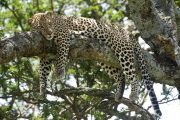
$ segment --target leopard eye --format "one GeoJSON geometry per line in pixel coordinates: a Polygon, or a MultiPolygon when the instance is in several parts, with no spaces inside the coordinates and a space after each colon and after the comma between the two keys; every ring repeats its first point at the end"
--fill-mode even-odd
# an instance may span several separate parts
{"type": "Polygon", "coordinates": [[[51,21],[49,19],[47,22],[47,25],[51,25],[51,21]]]}
{"type": "Polygon", "coordinates": [[[38,28],[40,25],[39,21],[37,24],[38,28]]]}

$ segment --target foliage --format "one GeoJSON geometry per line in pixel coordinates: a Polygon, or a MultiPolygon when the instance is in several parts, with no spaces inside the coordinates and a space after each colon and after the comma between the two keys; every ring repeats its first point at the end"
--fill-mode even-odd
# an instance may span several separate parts
{"type": "MultiPolygon", "coordinates": [[[[38,58],[29,58],[31,59],[23,58],[17,58],[9,63],[0,66],[0,102],[0,119],[6,118],[7,119],[16,119],[20,118],[36,120],[51,119],[57,120],[78,119],[82,118],[83,119],[94,117],[98,120],[108,119],[115,115],[119,118],[127,117],[128,109],[122,108],[124,110],[120,113],[117,113],[117,104],[105,104],[101,102],[105,99],[86,95],[80,95],[76,94],[56,96],[57,95],[48,96],[48,101],[38,101],[39,88],[37,67],[38,63],[38,58]]],[[[104,19],[115,22],[122,22],[123,17],[127,16],[125,6],[127,4],[126,1],[118,0],[0,0],[0,38],[12,35],[16,33],[29,30],[29,27],[27,23],[28,18],[34,14],[34,13],[47,11],[48,10],[52,10],[57,12],[61,14],[73,15],[89,17],[97,19],[104,19]]],[[[100,68],[96,65],[94,61],[84,61],[80,60],[69,64],[67,75],[66,79],[61,81],[49,82],[49,86],[48,90],[56,92],[60,89],[67,88],[73,88],[72,81],[76,87],[87,87],[97,89],[104,89],[110,92],[114,92],[114,87],[113,85],[114,81],[109,78],[105,73],[100,71],[100,68]],[[67,83],[71,82],[71,84],[67,83]]],[[[179,7],[179,4],[178,0],[176,2],[179,7]]]]}
{"type": "Polygon", "coordinates": [[[175,0],[175,2],[178,8],[179,7],[180,9],[180,1],[179,0],[175,0]]]}

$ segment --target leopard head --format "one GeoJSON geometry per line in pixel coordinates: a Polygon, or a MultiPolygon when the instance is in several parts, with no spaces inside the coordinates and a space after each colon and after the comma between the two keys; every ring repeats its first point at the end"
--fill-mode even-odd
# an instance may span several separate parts
{"type": "Polygon", "coordinates": [[[41,33],[47,40],[49,40],[53,39],[53,20],[55,13],[51,12],[47,12],[45,13],[39,13],[35,14],[30,18],[28,20],[29,25],[31,26],[31,30],[33,31],[37,31],[41,33]]]}

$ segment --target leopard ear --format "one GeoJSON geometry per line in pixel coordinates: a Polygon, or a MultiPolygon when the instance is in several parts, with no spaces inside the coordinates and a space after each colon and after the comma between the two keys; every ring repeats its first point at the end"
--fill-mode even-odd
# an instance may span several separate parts
{"type": "Polygon", "coordinates": [[[52,11],[47,11],[46,10],[45,15],[50,17],[53,18],[54,12],[52,11]]]}
{"type": "Polygon", "coordinates": [[[30,18],[28,20],[28,24],[31,25],[33,20],[34,19],[30,18]]]}

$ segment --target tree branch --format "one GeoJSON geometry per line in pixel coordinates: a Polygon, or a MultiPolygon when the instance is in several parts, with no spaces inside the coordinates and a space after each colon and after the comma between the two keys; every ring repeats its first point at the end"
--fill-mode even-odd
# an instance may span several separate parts
{"type": "MultiPolygon", "coordinates": [[[[88,95],[88,96],[101,98],[100,103],[95,107],[101,110],[107,111],[103,109],[105,106],[107,110],[107,104],[108,105],[119,104],[123,104],[127,106],[130,110],[131,111],[135,111],[137,115],[138,114],[141,114],[144,119],[147,120],[154,120],[153,116],[145,109],[141,106],[133,102],[126,98],[122,98],[119,102],[115,102],[114,98],[114,94],[109,91],[110,90],[106,90],[87,88],[65,88],[65,89],[54,92],[47,91],[47,94],[58,97],[64,99],[64,96],[84,95],[88,95]]],[[[45,99],[43,100],[39,100],[31,94],[33,93],[31,92],[40,92],[38,91],[31,90],[27,91],[14,91],[6,94],[10,95],[8,98],[15,97],[16,97],[20,100],[22,100],[28,103],[34,104],[48,103],[53,104],[57,104],[61,106],[60,102],[58,101],[50,101],[45,99]]],[[[119,113],[116,111],[111,109],[114,109],[112,108],[108,108],[110,110],[107,113],[118,116],[119,115],[123,114],[124,113],[119,113]],[[110,112],[113,111],[115,112],[110,112]]],[[[5,97],[7,100],[7,96],[5,97]]],[[[4,95],[3,97],[0,98],[4,98],[4,95]]],[[[69,104],[68,102],[67,104],[69,104]]]]}
{"type": "MultiPolygon", "coordinates": [[[[180,66],[180,17],[180,13],[179,9],[177,9],[175,5],[174,0],[128,0],[129,11],[134,22],[136,26],[136,27],[140,32],[141,37],[145,40],[148,45],[150,45],[152,51],[154,52],[153,59],[155,58],[156,61],[155,64],[149,64],[153,69],[159,69],[157,74],[161,73],[159,68],[161,68],[163,74],[166,74],[170,77],[162,77],[165,75],[160,75],[155,76],[157,80],[158,79],[163,81],[167,81],[166,84],[169,82],[173,83],[177,88],[180,94],[180,91],[180,70],[178,70],[180,66]],[[157,65],[157,68],[156,68],[152,65],[157,65]],[[160,65],[161,67],[158,66],[160,65]]],[[[156,73],[151,73],[151,76],[152,75],[156,75],[156,73]]],[[[153,72],[153,70],[150,70],[150,72],[153,72]]]]}
{"type": "Polygon", "coordinates": [[[180,35],[179,30],[177,34],[177,30],[176,15],[176,10],[174,0],[130,0],[128,1],[129,9],[130,13],[133,20],[142,37],[151,47],[151,48],[155,54],[160,60],[161,58],[161,63],[166,64],[172,64],[168,66],[176,66],[176,62],[180,67],[180,49],[178,45],[178,43],[180,39],[176,39],[179,33],[180,35]]]}
{"type": "MultiPolygon", "coordinates": [[[[66,89],[58,91],[54,93],[50,92],[48,92],[48,94],[53,95],[60,97],[63,95],[72,95],[76,94],[77,95],[81,95],[85,94],[89,96],[100,97],[102,97],[104,99],[108,99],[108,101],[106,101],[106,105],[111,103],[112,105],[113,101],[115,104],[114,98],[114,94],[111,93],[107,90],[94,89],[88,88],[72,88],[70,89],[66,89]]],[[[135,111],[138,115],[138,113],[142,115],[148,120],[154,120],[153,116],[146,110],[142,107],[132,102],[128,99],[126,98],[122,98],[119,102],[119,104],[123,103],[124,104],[128,106],[128,107],[131,111],[135,111]]]]}
{"type": "MultiPolygon", "coordinates": [[[[16,35],[10,38],[7,38],[1,41],[0,42],[0,64],[6,63],[16,58],[17,57],[22,58],[20,57],[25,57],[42,56],[46,54],[50,54],[53,56],[56,52],[56,48],[53,42],[45,40],[43,36],[41,34],[33,32],[25,32],[16,35]]],[[[99,44],[96,40],[92,40],[85,38],[79,38],[77,39],[73,39],[71,45],[69,54],[69,58],[71,61],[79,59],[89,59],[97,61],[100,61],[112,66],[118,67],[120,68],[119,62],[118,61],[116,57],[111,50],[107,46],[103,44],[99,44]]],[[[153,79],[153,81],[170,85],[175,86],[175,84],[174,80],[176,80],[180,78],[180,71],[176,70],[172,68],[160,65],[153,56],[146,51],[144,51],[145,55],[145,57],[149,66],[148,66],[150,74],[153,79]]]]}

